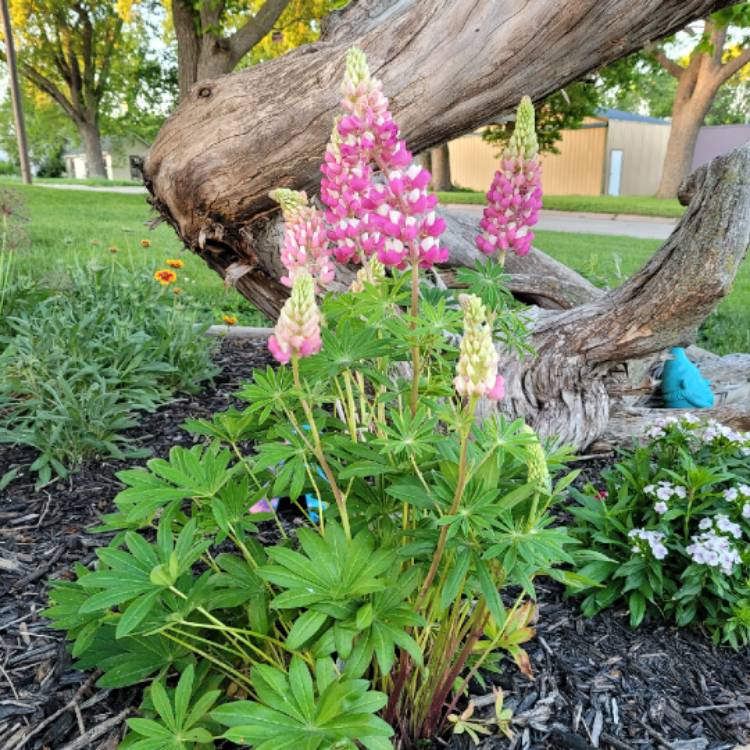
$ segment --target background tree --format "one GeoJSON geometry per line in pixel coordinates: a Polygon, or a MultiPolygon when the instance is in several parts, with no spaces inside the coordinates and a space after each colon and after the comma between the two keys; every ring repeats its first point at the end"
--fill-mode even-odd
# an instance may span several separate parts
{"type": "MultiPolygon", "coordinates": [[[[22,82],[21,90],[26,122],[26,127],[30,159],[37,171],[45,165],[54,162],[55,158],[76,135],[76,129],[71,120],[67,118],[58,105],[46,94],[40,91],[27,82],[22,82]]],[[[0,104],[0,148],[7,153],[11,162],[18,164],[18,150],[9,97],[6,96],[0,104]]],[[[45,169],[46,176],[56,176],[45,169]]]]}
{"type": "Polygon", "coordinates": [[[116,3],[97,0],[11,0],[10,6],[18,46],[19,68],[22,76],[40,91],[49,96],[75,125],[86,154],[89,176],[107,177],[101,145],[100,123],[104,114],[114,112],[123,104],[118,94],[129,87],[139,85],[141,64],[146,53],[146,36],[143,32],[142,19],[135,6],[138,0],[120,0],[116,3]]]}
{"type": "Polygon", "coordinates": [[[675,198],[679,186],[690,168],[699,131],[722,85],[741,72],[750,61],[750,3],[741,3],[713,14],[706,19],[698,30],[689,26],[685,32],[694,40],[688,52],[678,57],[674,44],[664,43],[653,47],[649,52],[655,62],[676,80],[676,90],[671,113],[672,123],[660,184],[657,193],[658,198],[675,198]]]}
{"type": "Polygon", "coordinates": [[[180,97],[184,97],[195,82],[232,72],[243,61],[250,63],[271,59],[299,45],[316,39],[320,29],[320,22],[330,11],[346,4],[347,0],[240,0],[166,0],[171,13],[171,19],[177,41],[178,74],[180,97]]]}
{"type": "MultiPolygon", "coordinates": [[[[555,144],[559,142],[562,130],[580,127],[585,117],[593,115],[601,99],[600,91],[589,78],[569,85],[547,97],[536,109],[537,134],[540,152],[560,153],[555,144]]],[[[513,132],[514,125],[511,118],[505,122],[492,124],[483,131],[483,140],[497,145],[501,151],[513,132]]]]}

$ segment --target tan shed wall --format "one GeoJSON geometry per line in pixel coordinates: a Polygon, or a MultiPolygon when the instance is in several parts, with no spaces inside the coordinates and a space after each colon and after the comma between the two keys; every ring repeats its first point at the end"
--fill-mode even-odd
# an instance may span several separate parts
{"type": "MultiPolygon", "coordinates": [[[[544,193],[552,195],[600,195],[602,190],[607,127],[563,131],[559,146],[561,154],[545,154],[542,158],[542,179],[544,193]]],[[[479,133],[472,133],[450,142],[449,147],[452,177],[454,184],[460,187],[484,192],[489,188],[497,166],[498,147],[484,142],[479,133]]]]}
{"type": "Polygon", "coordinates": [[[607,144],[607,178],[609,174],[610,152],[614,149],[621,149],[623,153],[622,173],[620,187],[620,195],[654,195],[658,187],[670,131],[670,125],[619,120],[609,120],[607,144]]]}

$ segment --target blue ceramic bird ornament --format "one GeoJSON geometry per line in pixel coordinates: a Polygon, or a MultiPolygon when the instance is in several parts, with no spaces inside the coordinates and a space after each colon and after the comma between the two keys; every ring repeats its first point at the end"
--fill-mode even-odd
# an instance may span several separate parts
{"type": "Polygon", "coordinates": [[[714,403],[714,396],[711,390],[709,381],[702,376],[697,366],[691,362],[683,348],[675,347],[671,349],[672,358],[666,361],[663,370],[661,388],[665,406],[669,408],[711,408],[714,403]]]}

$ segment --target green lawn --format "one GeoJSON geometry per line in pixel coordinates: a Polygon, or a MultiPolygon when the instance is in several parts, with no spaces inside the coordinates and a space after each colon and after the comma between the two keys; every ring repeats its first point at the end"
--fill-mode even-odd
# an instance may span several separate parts
{"type": "MultiPolygon", "coordinates": [[[[62,184],[79,185],[99,187],[142,186],[142,182],[133,180],[121,179],[110,180],[105,178],[92,178],[80,179],[65,177],[54,178],[48,177],[39,177],[34,179],[34,184],[62,184]]],[[[20,184],[20,178],[11,176],[2,178],[4,181],[7,180],[16,184],[20,184]]]]}
{"type": "MultiPolygon", "coordinates": [[[[56,190],[40,187],[28,187],[2,179],[0,186],[13,184],[26,203],[26,212],[31,221],[27,228],[31,241],[30,247],[18,254],[19,266],[23,271],[54,284],[64,279],[65,270],[75,263],[120,263],[143,274],[144,282],[155,283],[152,278],[154,271],[163,267],[166,258],[181,258],[186,265],[178,271],[178,283],[186,297],[196,300],[211,321],[219,322],[223,312],[237,314],[240,324],[251,325],[263,324],[261,315],[232,289],[226,290],[221,279],[193,254],[183,250],[172,229],[165,224],[150,232],[143,224],[152,216],[143,196],[56,190]],[[141,248],[141,239],[150,239],[151,247],[141,248]],[[110,253],[110,247],[117,247],[117,253],[110,253]]],[[[655,240],[641,240],[617,236],[579,235],[539,230],[535,244],[550,255],[571,266],[599,285],[615,285],[639,268],[661,243],[655,240]]],[[[734,290],[704,327],[708,347],[717,352],[750,351],[750,265],[746,262],[737,277],[734,290]]]]}
{"type": "Polygon", "coordinates": [[[241,325],[259,325],[264,319],[258,311],[232,289],[225,289],[221,278],[195,255],[183,249],[173,230],[164,223],[151,232],[144,223],[153,217],[144,195],[58,190],[36,186],[26,186],[3,179],[0,186],[10,186],[20,194],[25,204],[24,212],[31,221],[25,227],[31,243],[17,255],[20,270],[53,285],[60,283],[67,268],[75,265],[118,263],[143,274],[144,282],[154,284],[153,273],[160,268],[164,268],[166,259],[176,258],[184,261],[184,268],[176,270],[178,278],[176,284],[185,296],[196,300],[213,322],[220,323],[222,313],[231,313],[237,316],[241,325]],[[151,246],[143,249],[140,240],[150,240],[151,246]]]}
{"type": "MultiPolygon", "coordinates": [[[[543,200],[544,208],[556,210],[576,212],[595,212],[621,214],[630,214],[674,218],[681,216],[685,209],[675,200],[665,200],[647,196],[552,196],[544,195],[543,200]]],[[[485,193],[474,191],[439,192],[439,198],[442,203],[469,204],[485,205],[485,193]]]]}

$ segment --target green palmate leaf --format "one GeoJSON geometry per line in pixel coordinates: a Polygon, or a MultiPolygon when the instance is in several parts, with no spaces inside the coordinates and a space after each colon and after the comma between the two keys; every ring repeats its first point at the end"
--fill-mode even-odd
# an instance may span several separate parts
{"type": "Polygon", "coordinates": [[[318,666],[315,682],[301,657],[293,656],[287,673],[265,666],[254,666],[252,673],[253,683],[257,686],[258,702],[238,701],[220,706],[212,712],[212,719],[229,728],[223,736],[236,743],[252,745],[257,750],[275,750],[279,748],[303,747],[307,750],[324,750],[344,741],[359,741],[371,748],[393,748],[390,744],[378,744],[378,740],[386,740],[393,733],[391,727],[375,715],[386,703],[385,695],[369,690],[367,681],[336,677],[330,661],[327,667],[318,666]]]}

